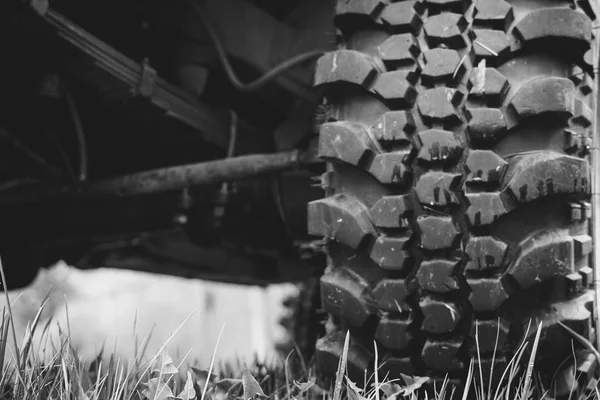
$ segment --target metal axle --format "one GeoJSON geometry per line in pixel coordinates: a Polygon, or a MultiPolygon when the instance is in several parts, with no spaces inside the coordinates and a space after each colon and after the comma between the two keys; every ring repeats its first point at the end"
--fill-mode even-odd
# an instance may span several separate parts
{"type": "Polygon", "coordinates": [[[181,190],[187,187],[216,184],[227,181],[235,181],[254,177],[266,174],[279,172],[296,167],[300,161],[300,153],[296,150],[282,153],[249,155],[192,164],[165,168],[136,173],[93,183],[82,188],[81,194],[90,195],[124,197],[165,192],[170,191],[181,190]]]}
{"type": "Polygon", "coordinates": [[[10,203],[36,201],[49,198],[65,197],[90,198],[120,198],[161,193],[180,190],[189,187],[216,184],[227,181],[237,181],[268,174],[281,172],[295,168],[309,161],[307,155],[297,150],[268,154],[255,154],[171,167],[156,169],[98,181],[88,181],[76,185],[28,190],[18,193],[5,192],[4,196],[0,199],[0,203],[10,203]]]}

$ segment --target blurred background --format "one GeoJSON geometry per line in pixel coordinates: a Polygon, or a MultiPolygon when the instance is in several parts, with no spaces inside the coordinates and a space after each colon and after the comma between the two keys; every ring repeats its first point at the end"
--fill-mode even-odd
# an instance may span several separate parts
{"type": "MultiPolygon", "coordinates": [[[[48,336],[55,344],[59,343],[59,330],[70,331],[71,342],[81,356],[90,361],[96,357],[104,344],[106,358],[113,352],[126,359],[131,358],[144,339],[149,337],[145,359],[151,358],[183,322],[189,318],[169,343],[167,349],[177,364],[189,353],[185,361],[207,369],[221,329],[225,325],[217,351],[217,360],[230,362],[234,360],[249,361],[256,357],[264,361],[274,360],[276,356],[275,344],[286,339],[286,332],[277,322],[286,312],[282,304],[285,297],[298,292],[296,286],[291,284],[273,285],[266,288],[219,283],[179,278],[125,270],[102,268],[94,270],[79,270],[60,262],[50,268],[41,270],[32,285],[23,290],[9,292],[18,341],[23,340],[28,322],[33,320],[47,294],[51,294],[41,317],[39,332],[51,320],[48,336]]],[[[35,352],[42,358],[52,357],[52,348],[38,338],[35,352]]],[[[1,296],[0,307],[6,306],[6,296],[1,296]]],[[[15,348],[10,344],[10,351],[15,348]]]]}

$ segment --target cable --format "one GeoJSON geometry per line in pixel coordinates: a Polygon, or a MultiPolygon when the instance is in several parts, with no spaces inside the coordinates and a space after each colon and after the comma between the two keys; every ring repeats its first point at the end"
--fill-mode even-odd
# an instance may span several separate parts
{"type": "Polygon", "coordinates": [[[326,52],[323,50],[314,50],[299,54],[279,64],[255,80],[247,83],[241,82],[235,73],[230,63],[224,48],[213,27],[204,14],[202,10],[194,0],[190,0],[191,5],[212,40],[219,59],[229,80],[236,89],[245,92],[249,92],[257,90],[286,71],[296,66],[319,57],[326,52]]]}
{"type": "Polygon", "coordinates": [[[81,120],[73,95],[69,86],[65,83],[65,93],[67,102],[73,122],[75,128],[78,147],[80,164],[78,177],[81,182],[87,180],[88,168],[88,150],[87,143],[81,120]]]}

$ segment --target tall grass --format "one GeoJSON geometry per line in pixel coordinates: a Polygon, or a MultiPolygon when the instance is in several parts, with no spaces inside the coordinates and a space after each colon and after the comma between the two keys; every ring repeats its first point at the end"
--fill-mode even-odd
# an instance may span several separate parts
{"type": "MultiPolygon", "coordinates": [[[[178,327],[160,349],[145,362],[148,338],[144,338],[128,361],[118,358],[103,348],[96,360],[83,360],[70,342],[70,326],[65,332],[60,329],[57,341],[48,337],[51,320],[41,327],[41,315],[48,302],[48,293],[35,317],[28,325],[21,343],[17,340],[9,301],[0,318],[0,399],[153,400],[263,400],[269,398],[276,400],[384,400],[417,399],[538,400],[551,398],[549,389],[543,387],[536,371],[535,361],[542,330],[540,323],[530,335],[531,325],[527,329],[522,341],[503,371],[483,370],[479,350],[470,363],[461,387],[455,385],[447,378],[435,384],[426,377],[380,375],[379,354],[375,351],[373,374],[359,385],[351,380],[348,374],[348,350],[351,338],[348,332],[336,371],[327,371],[333,378],[329,384],[317,381],[312,364],[297,354],[289,354],[287,358],[265,365],[257,362],[239,361],[216,366],[214,362],[218,347],[218,339],[208,370],[191,366],[184,366],[187,356],[176,365],[168,353],[169,343],[185,323],[187,319],[178,327]],[[9,335],[13,336],[14,347],[9,345],[9,335]],[[40,354],[51,354],[50,358],[41,359],[40,354]],[[303,367],[294,369],[288,367],[294,363],[303,367]]],[[[586,393],[573,391],[577,386],[577,371],[573,370],[562,394],[571,399],[600,399],[600,393],[596,387],[586,393]]],[[[600,353],[587,341],[565,325],[567,332],[600,360],[600,353]]],[[[138,343],[134,322],[134,342],[138,343]]],[[[476,344],[478,349],[478,335],[476,331],[476,344]]]]}
{"type": "MultiPolygon", "coordinates": [[[[533,400],[551,398],[536,376],[535,361],[542,326],[538,325],[532,340],[527,334],[504,370],[492,386],[494,372],[476,368],[478,356],[472,359],[461,387],[454,386],[448,378],[434,386],[427,377],[393,376],[382,376],[378,369],[360,387],[349,378],[347,364],[350,335],[347,336],[337,370],[329,373],[335,377],[330,387],[318,386],[310,362],[305,370],[293,372],[287,367],[294,354],[269,366],[254,362],[249,365],[239,361],[215,368],[213,361],[207,370],[175,363],[168,353],[168,342],[147,362],[142,363],[147,339],[142,340],[137,353],[125,361],[105,353],[89,362],[80,358],[71,345],[68,332],[59,331],[58,341],[46,340],[34,341],[33,337],[47,335],[47,324],[41,328],[39,322],[44,303],[35,319],[29,324],[20,345],[8,346],[11,321],[10,311],[4,309],[0,321],[0,360],[3,366],[0,372],[0,399],[11,399],[160,400],[178,399],[183,400],[260,400],[270,398],[277,400],[343,400],[455,399],[500,400],[533,400]],[[49,361],[42,361],[38,355],[44,352],[53,354],[49,361]],[[38,349],[42,344],[51,348],[38,349]]],[[[580,393],[579,398],[600,398],[597,389],[590,394],[580,393]]],[[[374,364],[378,366],[377,355],[374,364]]]]}

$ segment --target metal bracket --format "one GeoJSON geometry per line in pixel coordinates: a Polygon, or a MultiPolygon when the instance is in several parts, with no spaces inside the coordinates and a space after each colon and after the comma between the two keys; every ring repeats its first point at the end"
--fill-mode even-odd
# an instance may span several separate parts
{"type": "Polygon", "coordinates": [[[149,60],[146,57],[141,64],[141,68],[139,81],[136,93],[136,95],[149,98],[152,94],[157,77],[157,73],[155,69],[150,66],[149,60]]]}

